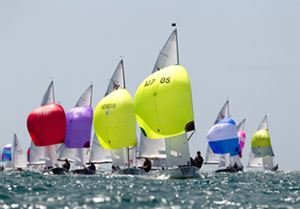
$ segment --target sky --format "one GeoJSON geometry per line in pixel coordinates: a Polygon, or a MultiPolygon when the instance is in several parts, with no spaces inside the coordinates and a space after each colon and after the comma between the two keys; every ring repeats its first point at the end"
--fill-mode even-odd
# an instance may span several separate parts
{"type": "Polygon", "coordinates": [[[160,49],[172,31],[171,23],[176,21],[178,29],[180,62],[188,71],[191,81],[193,97],[193,106],[197,132],[190,141],[192,156],[198,149],[205,153],[207,144],[206,135],[226,99],[230,99],[230,111],[234,119],[238,122],[246,117],[246,130],[247,134],[244,163],[248,160],[251,137],[265,114],[268,114],[270,134],[276,161],[282,170],[300,170],[299,155],[300,143],[299,119],[300,113],[300,0],[229,0],[191,1],[169,0],[161,1],[157,0],[147,1],[130,0],[126,1],[74,0],[30,1],[0,1],[0,105],[0,147],[12,142],[13,133],[17,133],[22,145],[26,148],[31,141],[26,127],[26,120],[29,113],[40,104],[43,95],[51,79],[54,80],[56,100],[67,110],[73,107],[79,97],[90,84],[94,84],[93,106],[98,103],[105,93],[109,80],[121,57],[124,59],[126,84],[132,96],[139,85],[151,72],[160,49]]]}

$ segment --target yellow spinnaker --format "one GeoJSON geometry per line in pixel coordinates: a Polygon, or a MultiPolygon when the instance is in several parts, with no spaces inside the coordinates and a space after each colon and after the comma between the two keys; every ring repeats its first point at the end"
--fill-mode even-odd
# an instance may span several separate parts
{"type": "Polygon", "coordinates": [[[142,129],[147,137],[153,139],[165,138],[182,134],[188,131],[194,130],[194,120],[192,106],[192,98],[189,78],[186,70],[181,65],[173,65],[166,68],[164,68],[150,75],[141,83],[136,92],[134,99],[134,106],[138,124],[142,129]]]}
{"type": "Polygon", "coordinates": [[[102,147],[106,149],[117,149],[136,145],[136,122],[135,118],[132,98],[129,92],[125,89],[119,89],[112,92],[103,98],[98,104],[95,109],[94,114],[94,128],[98,139],[102,147]]]}

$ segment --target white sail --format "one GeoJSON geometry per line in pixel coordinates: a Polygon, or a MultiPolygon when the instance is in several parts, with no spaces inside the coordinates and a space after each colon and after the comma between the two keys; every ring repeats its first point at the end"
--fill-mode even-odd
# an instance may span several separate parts
{"type": "MultiPolygon", "coordinates": [[[[219,164],[220,167],[224,167],[222,166],[227,164],[226,163],[225,157],[223,157],[221,158],[222,155],[214,154],[208,144],[207,146],[207,150],[205,160],[205,164],[219,164]]],[[[229,104],[229,100],[227,100],[220,110],[216,119],[214,123],[215,124],[219,122],[221,120],[225,118],[229,118],[230,117],[229,104]]]]}
{"type": "Polygon", "coordinates": [[[266,114],[258,127],[258,129],[256,130],[268,129],[268,121],[267,116],[266,114]]]}
{"type": "Polygon", "coordinates": [[[218,163],[219,164],[218,167],[227,167],[231,165],[232,164],[230,155],[229,154],[226,154],[222,155],[216,155],[219,156],[218,163]]]}
{"type": "Polygon", "coordinates": [[[32,165],[45,164],[44,149],[44,147],[41,147],[35,146],[33,142],[32,141],[29,149],[30,150],[29,153],[29,164],[32,165]]]}
{"type": "Polygon", "coordinates": [[[246,119],[244,118],[237,126],[238,133],[240,131],[244,131],[245,127],[246,119]]]}
{"type": "Polygon", "coordinates": [[[90,85],[86,91],[81,95],[75,106],[75,107],[79,107],[90,106],[92,105],[92,97],[93,85],[90,85]]]}
{"type": "Polygon", "coordinates": [[[190,163],[190,156],[188,144],[188,141],[186,133],[184,134],[172,137],[165,139],[166,146],[166,150],[167,162],[168,167],[170,167],[182,165],[189,165],[190,163]]]}
{"type": "Polygon", "coordinates": [[[112,162],[114,166],[124,166],[129,165],[128,162],[129,155],[128,150],[128,148],[120,148],[122,149],[117,149],[111,150],[112,162]]]}
{"type": "Polygon", "coordinates": [[[166,157],[166,149],[165,140],[163,139],[158,139],[154,140],[146,138],[143,133],[140,134],[139,149],[140,147],[139,153],[139,157],[143,158],[154,159],[165,159],[166,157]]]}
{"type": "Polygon", "coordinates": [[[123,61],[122,59],[117,66],[112,77],[110,81],[105,95],[107,95],[113,91],[118,89],[121,88],[125,88],[124,66],[123,61]]]}
{"type": "Polygon", "coordinates": [[[251,150],[250,152],[248,166],[249,167],[263,167],[263,162],[262,158],[255,158],[251,150]]]}
{"type": "Polygon", "coordinates": [[[171,34],[161,50],[154,66],[153,72],[154,72],[161,69],[171,65],[174,65],[179,64],[179,57],[178,44],[178,40],[177,29],[175,29],[171,34]]]}
{"type": "Polygon", "coordinates": [[[210,147],[211,146],[207,146],[207,150],[205,160],[205,164],[219,164],[220,162],[220,155],[214,154],[210,147]]]}
{"type": "Polygon", "coordinates": [[[225,118],[229,118],[230,117],[229,104],[229,100],[227,100],[221,109],[216,119],[214,124],[218,123],[219,121],[225,118]]]}
{"type": "Polygon", "coordinates": [[[53,81],[51,81],[43,97],[41,104],[41,106],[48,104],[53,103],[55,102],[54,91],[54,85],[53,81]]]}
{"type": "Polygon", "coordinates": [[[20,144],[16,134],[14,134],[12,146],[12,162],[13,168],[26,168],[27,166],[26,152],[24,152],[24,151],[20,144]]]}
{"type": "Polygon", "coordinates": [[[92,140],[90,148],[90,155],[89,162],[94,163],[110,163],[112,162],[112,158],[111,153],[109,150],[105,149],[103,149],[99,143],[99,142],[95,134],[94,135],[93,140],[92,140]]]}
{"type": "Polygon", "coordinates": [[[44,146],[45,150],[44,148],[45,154],[44,152],[45,157],[45,161],[46,167],[55,167],[57,164],[57,158],[56,145],[55,145],[44,146]]]}
{"type": "Polygon", "coordinates": [[[266,170],[271,170],[275,167],[274,165],[273,156],[266,156],[262,158],[263,164],[263,168],[266,170]]]}

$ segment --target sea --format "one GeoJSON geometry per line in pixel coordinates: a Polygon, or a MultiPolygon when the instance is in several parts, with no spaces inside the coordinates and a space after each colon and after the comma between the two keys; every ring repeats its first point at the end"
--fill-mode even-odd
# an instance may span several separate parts
{"type": "Polygon", "coordinates": [[[109,172],[105,172],[92,176],[69,175],[63,176],[51,176],[27,171],[25,172],[0,172],[0,208],[38,208],[42,209],[51,208],[62,208],[66,209],[71,208],[120,208],[124,209],[129,208],[171,208],[175,209],[184,208],[290,208],[300,208],[300,171],[289,171],[267,172],[249,171],[238,173],[215,173],[211,171],[200,171],[200,177],[193,179],[157,179],[147,176],[112,176],[109,172]]]}

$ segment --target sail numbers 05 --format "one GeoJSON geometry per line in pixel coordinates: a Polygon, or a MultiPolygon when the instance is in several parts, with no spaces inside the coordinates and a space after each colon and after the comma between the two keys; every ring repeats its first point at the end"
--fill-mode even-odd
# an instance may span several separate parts
{"type": "MultiPolygon", "coordinates": [[[[171,77],[163,77],[160,79],[160,83],[162,84],[166,83],[166,84],[170,83],[171,79],[171,77]]],[[[152,80],[147,80],[145,83],[144,87],[150,86],[157,80],[155,79],[150,79],[152,80]]]]}

